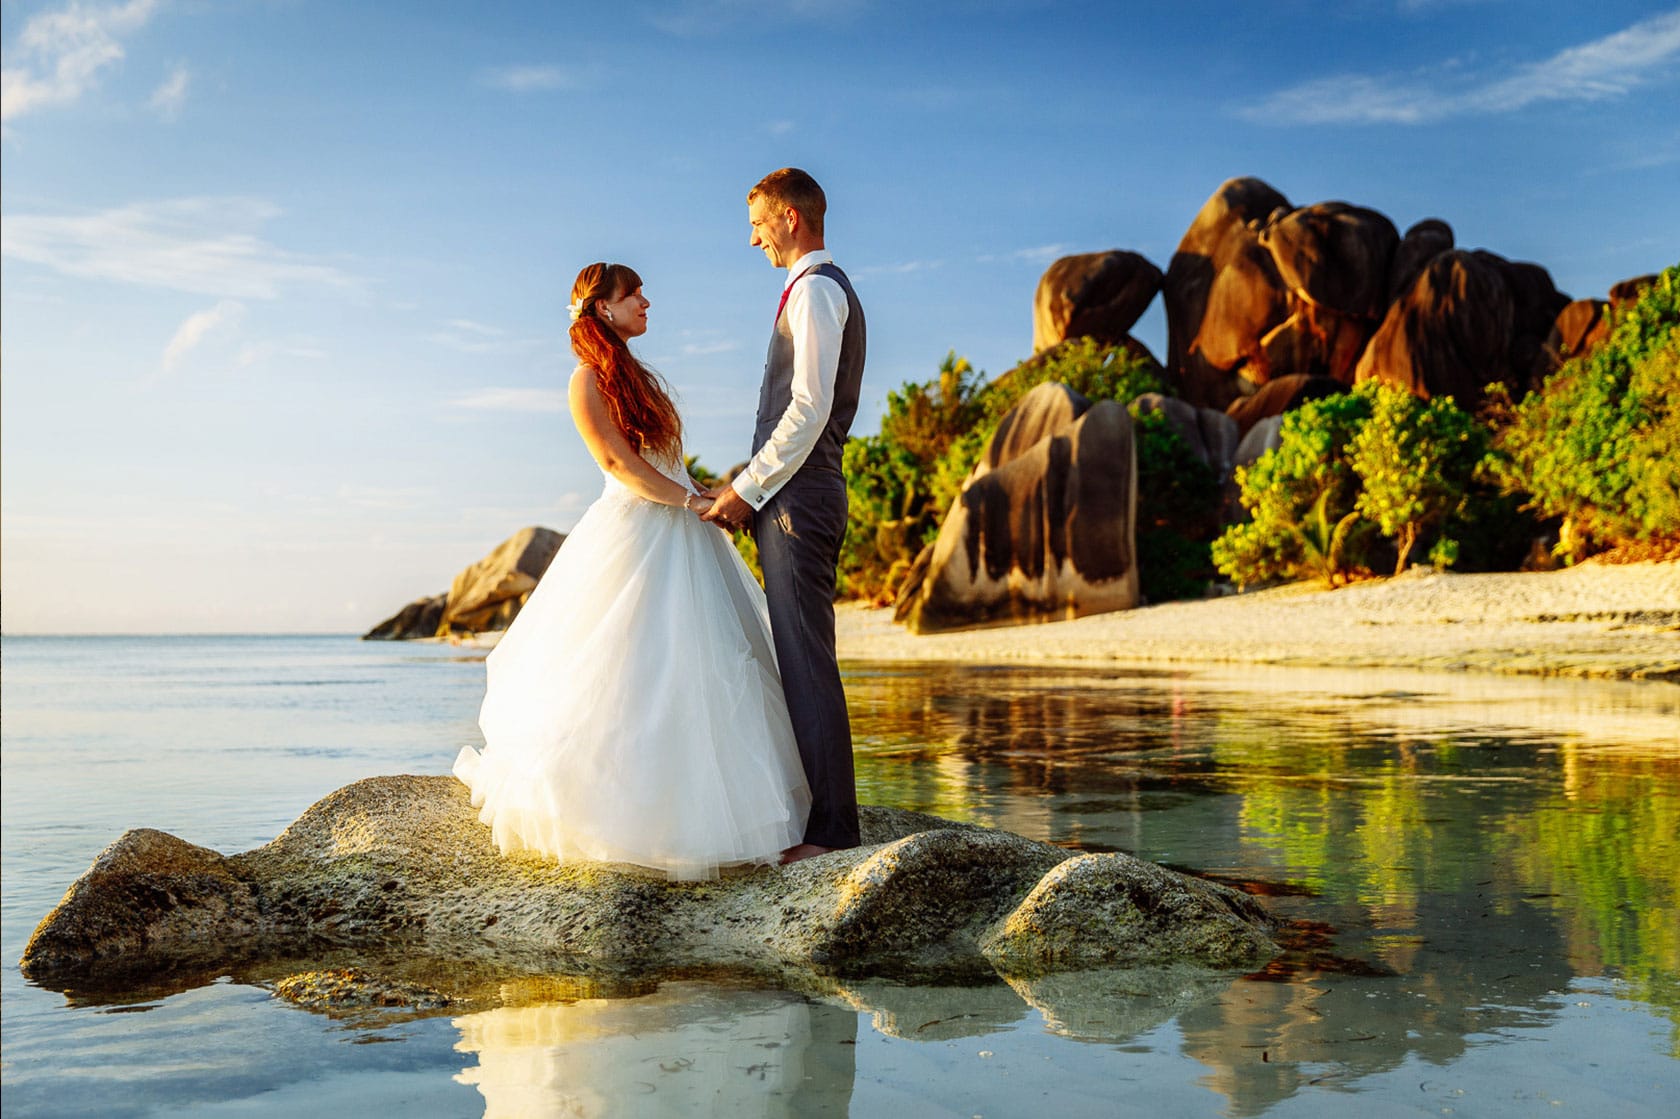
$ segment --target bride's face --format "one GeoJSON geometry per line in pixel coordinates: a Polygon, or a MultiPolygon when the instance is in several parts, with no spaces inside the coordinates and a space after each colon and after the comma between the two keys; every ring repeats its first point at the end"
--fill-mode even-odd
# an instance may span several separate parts
{"type": "Polygon", "coordinates": [[[647,310],[651,305],[649,300],[643,296],[641,287],[632,290],[611,301],[601,300],[597,302],[597,312],[609,328],[625,340],[642,335],[647,329],[647,310]]]}

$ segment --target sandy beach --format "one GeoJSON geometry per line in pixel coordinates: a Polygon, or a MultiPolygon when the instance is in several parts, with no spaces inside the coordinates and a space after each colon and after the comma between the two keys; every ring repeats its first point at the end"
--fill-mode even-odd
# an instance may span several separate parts
{"type": "Polygon", "coordinates": [[[838,647],[842,660],[1076,664],[1194,663],[1355,668],[1377,667],[1680,682],[1680,562],[1618,565],[1588,564],[1555,572],[1458,574],[1416,568],[1401,576],[1333,590],[1311,585],[1295,585],[1222,598],[1165,604],[1062,622],[917,636],[892,622],[892,610],[844,604],[838,611],[838,647]]]}

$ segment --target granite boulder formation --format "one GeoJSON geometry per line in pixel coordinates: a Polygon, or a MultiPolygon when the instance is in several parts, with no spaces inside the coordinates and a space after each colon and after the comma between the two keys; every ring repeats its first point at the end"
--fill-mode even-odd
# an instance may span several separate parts
{"type": "Polygon", "coordinates": [[[902,617],[914,632],[932,632],[981,625],[1053,620],[1133,607],[1139,602],[1139,579],[1135,557],[1136,451],[1131,418],[1123,404],[1113,401],[1092,402],[1062,384],[1043,383],[1024,395],[1003,420],[943,522],[916,585],[900,604],[902,617]]]}
{"type": "Polygon", "coordinates": [[[1451,395],[1462,407],[1475,408],[1489,383],[1507,383],[1516,395],[1536,385],[1545,341],[1568,298],[1557,292],[1545,270],[1536,265],[1511,261],[1484,251],[1452,250],[1435,255],[1418,273],[1411,285],[1396,299],[1358,362],[1354,381],[1377,379],[1425,397],[1451,395]]]}
{"type": "Polygon", "coordinates": [[[1257,178],[1236,178],[1221,185],[1199,210],[1169,263],[1162,289],[1168,323],[1168,368],[1180,377],[1183,398],[1194,405],[1224,409],[1232,400],[1271,378],[1260,339],[1287,317],[1288,300],[1271,253],[1260,241],[1259,230],[1274,212],[1288,212],[1288,198],[1257,178]]]}
{"type": "Polygon", "coordinates": [[[1104,344],[1126,344],[1135,349],[1142,349],[1128,333],[1161,288],[1162,274],[1157,266],[1136,252],[1115,250],[1064,257],[1054,262],[1041,277],[1035,293],[1033,311],[1033,349],[1036,354],[1072,338],[1091,337],[1104,344]]]}
{"type": "Polygon", "coordinates": [[[898,810],[865,808],[864,845],[779,868],[762,868],[703,883],[669,882],[629,868],[600,864],[556,864],[533,854],[499,855],[461,784],[448,777],[398,776],[359,781],[323,798],[266,847],[227,857],[157,831],[131,830],[104,852],[35,930],[20,963],[27,977],[49,985],[182,968],[222,968],[268,958],[296,959],[306,946],[451,956],[462,961],[561,956],[645,967],[710,962],[804,967],[842,973],[955,960],[1026,974],[1099,963],[1245,966],[1275,955],[1270,918],[1249,895],[1113,854],[1071,857],[1062,849],[1004,832],[898,810]]]}
{"type": "Polygon", "coordinates": [[[549,528],[531,527],[520,530],[497,546],[489,555],[457,573],[448,592],[413,602],[363,635],[363,640],[398,640],[504,630],[510,624],[564,542],[565,536],[549,528]]]}

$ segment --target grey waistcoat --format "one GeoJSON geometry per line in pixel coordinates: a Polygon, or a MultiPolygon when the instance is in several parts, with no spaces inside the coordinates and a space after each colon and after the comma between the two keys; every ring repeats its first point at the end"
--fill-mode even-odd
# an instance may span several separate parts
{"type": "MultiPolygon", "coordinates": [[[[840,285],[848,303],[848,315],[843,331],[831,411],[826,425],[799,472],[820,469],[840,473],[843,448],[858,406],[866,345],[865,319],[860,304],[846,275],[833,263],[823,263],[810,270],[811,275],[828,276],[840,285]]],[[[767,441],[791,402],[794,350],[790,331],[779,316],[769,345],[751,453],[756,455],[767,441]]]]}

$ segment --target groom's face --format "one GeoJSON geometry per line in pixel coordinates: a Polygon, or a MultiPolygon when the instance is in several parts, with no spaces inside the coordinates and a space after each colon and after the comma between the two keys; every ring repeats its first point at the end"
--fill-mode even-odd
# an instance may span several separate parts
{"type": "Polygon", "coordinates": [[[760,195],[749,201],[749,220],[751,228],[750,244],[761,249],[773,266],[780,268],[791,264],[794,254],[794,229],[790,218],[791,208],[760,195]]]}

